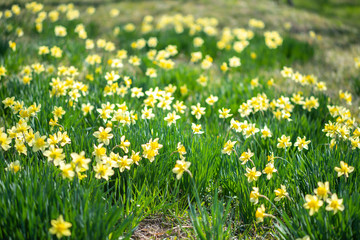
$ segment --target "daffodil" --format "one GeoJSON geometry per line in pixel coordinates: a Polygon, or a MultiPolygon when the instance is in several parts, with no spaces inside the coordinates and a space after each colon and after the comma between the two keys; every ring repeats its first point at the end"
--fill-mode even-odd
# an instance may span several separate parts
{"type": "Polygon", "coordinates": [[[253,151],[252,153],[250,149],[246,150],[248,151],[242,153],[239,159],[243,165],[247,163],[249,161],[251,161],[251,157],[255,156],[254,155],[253,151]]]}
{"type": "Polygon", "coordinates": [[[54,114],[54,118],[57,119],[61,119],[62,117],[66,112],[62,107],[57,107],[55,106],[53,111],[52,113],[54,114]]]}
{"type": "Polygon", "coordinates": [[[173,106],[176,112],[183,114],[184,113],[186,108],[188,108],[184,105],[183,101],[179,101],[177,100],[175,104],[173,106]]]}
{"type": "Polygon", "coordinates": [[[94,106],[93,106],[89,103],[85,104],[82,104],[81,109],[83,113],[84,117],[85,116],[91,113],[94,108],[94,106]]]}
{"type": "Polygon", "coordinates": [[[124,156],[119,158],[118,163],[120,172],[123,172],[125,169],[130,170],[130,167],[133,162],[132,158],[128,158],[128,156],[126,155],[124,156]]]}
{"type": "Polygon", "coordinates": [[[354,171],[354,167],[350,166],[346,163],[343,161],[340,162],[340,167],[335,167],[335,171],[338,173],[338,177],[342,177],[340,176],[345,175],[345,177],[348,177],[350,173],[354,171]]]}
{"type": "Polygon", "coordinates": [[[35,135],[34,139],[33,148],[32,148],[34,152],[36,152],[40,150],[40,151],[44,151],[48,146],[49,144],[44,140],[46,140],[46,136],[41,136],[39,132],[36,132],[35,135]]]}
{"type": "Polygon", "coordinates": [[[230,122],[230,128],[235,130],[237,132],[241,132],[242,130],[241,125],[239,121],[232,118],[230,122]]]}
{"type": "Polygon", "coordinates": [[[10,148],[10,144],[12,140],[6,133],[2,132],[0,132],[0,145],[4,151],[6,151],[10,148]]]}
{"type": "MultiPolygon", "coordinates": [[[[15,97],[9,97],[5,98],[2,102],[3,103],[5,108],[11,108],[15,103],[15,97]]],[[[0,71],[1,74],[1,69],[0,71]]],[[[1,68],[1,65],[0,67],[1,68]]]]}
{"type": "Polygon", "coordinates": [[[264,174],[267,174],[267,179],[270,180],[272,178],[273,174],[273,173],[277,172],[277,169],[275,168],[273,163],[271,162],[269,162],[266,166],[263,171],[264,174]]]}
{"type": "Polygon", "coordinates": [[[59,239],[63,237],[63,236],[67,237],[71,236],[71,232],[70,229],[72,225],[71,223],[67,222],[64,220],[62,215],[61,215],[55,220],[51,220],[51,226],[52,226],[49,230],[50,233],[54,235],[59,239]]]}
{"type": "Polygon", "coordinates": [[[139,165],[139,161],[141,160],[140,152],[135,152],[133,149],[132,152],[132,156],[131,154],[130,158],[134,164],[139,165]]]}
{"type": "Polygon", "coordinates": [[[222,108],[223,109],[219,109],[219,118],[223,118],[225,119],[230,117],[234,114],[230,114],[231,109],[230,111],[230,109],[222,108]]]}
{"type": "Polygon", "coordinates": [[[257,181],[259,177],[260,175],[261,177],[261,172],[257,171],[256,168],[257,167],[254,167],[251,169],[247,167],[246,170],[245,176],[247,177],[248,182],[257,181]]]}
{"type": "Polygon", "coordinates": [[[287,148],[291,146],[293,144],[290,141],[290,136],[288,136],[282,135],[280,139],[279,137],[277,140],[278,141],[277,148],[287,148]]]}
{"type": "Polygon", "coordinates": [[[238,141],[234,141],[228,140],[225,144],[223,149],[222,152],[224,154],[230,155],[233,150],[234,147],[237,142],[238,141]]]}
{"type": "Polygon", "coordinates": [[[319,103],[317,98],[314,98],[312,95],[310,98],[306,98],[303,105],[303,108],[309,111],[311,111],[313,109],[317,109],[319,107],[319,103]]]}
{"type": "Polygon", "coordinates": [[[261,130],[258,129],[258,127],[257,129],[255,124],[248,124],[247,128],[242,131],[245,136],[245,138],[248,138],[254,135],[261,130]]]}
{"type": "Polygon", "coordinates": [[[206,103],[211,106],[218,101],[218,97],[216,96],[211,95],[206,99],[206,103]]]}
{"type": "Polygon", "coordinates": [[[114,138],[113,137],[113,134],[110,133],[112,129],[108,127],[104,129],[105,128],[101,127],[100,126],[99,131],[94,132],[93,136],[95,136],[98,140],[99,143],[104,143],[105,145],[109,145],[110,139],[114,138]]]}
{"type": "Polygon", "coordinates": [[[60,167],[59,167],[61,171],[62,176],[64,179],[67,178],[71,180],[72,180],[75,175],[75,172],[73,168],[72,164],[67,164],[63,162],[60,162],[60,167]]]}
{"type": "Polygon", "coordinates": [[[310,196],[309,194],[305,196],[305,199],[306,203],[304,204],[304,208],[307,209],[311,210],[310,211],[309,213],[311,217],[315,212],[318,212],[319,208],[323,205],[323,201],[319,200],[317,196],[311,195],[310,196]]]}
{"type": "Polygon", "coordinates": [[[106,180],[109,180],[109,177],[113,175],[114,173],[113,169],[108,165],[107,164],[97,163],[94,167],[95,174],[95,178],[100,179],[102,178],[106,180]]]}
{"type": "Polygon", "coordinates": [[[297,139],[294,145],[296,147],[298,147],[298,150],[301,151],[304,149],[308,150],[308,145],[311,141],[310,140],[306,140],[306,137],[300,138],[301,137],[297,137],[297,139]]]}
{"type": "Polygon", "coordinates": [[[241,66],[241,62],[240,58],[233,56],[235,57],[230,58],[229,61],[229,66],[233,68],[241,66]]]}
{"type": "Polygon", "coordinates": [[[345,208],[343,204],[343,199],[339,199],[337,196],[337,194],[332,194],[331,198],[328,198],[326,201],[328,204],[325,209],[328,211],[333,211],[335,215],[337,212],[338,211],[343,211],[345,208]]]}
{"type": "Polygon", "coordinates": [[[176,114],[176,112],[174,111],[172,112],[167,114],[167,115],[164,119],[167,123],[168,126],[172,126],[170,125],[175,124],[178,119],[180,119],[180,116],[176,114]]]}
{"type": "Polygon", "coordinates": [[[201,131],[202,127],[201,124],[198,124],[192,123],[191,129],[192,128],[194,134],[202,134],[205,132],[201,131]]]}
{"type": "Polygon", "coordinates": [[[150,162],[153,162],[155,159],[155,155],[156,157],[159,153],[159,148],[160,150],[163,146],[162,144],[158,143],[159,138],[158,140],[158,138],[153,140],[152,139],[147,143],[146,144],[142,144],[141,146],[143,150],[143,157],[149,159],[150,162]]]}
{"type": "Polygon", "coordinates": [[[94,154],[95,158],[97,161],[98,163],[102,158],[102,157],[106,155],[106,148],[103,147],[103,143],[101,144],[97,145],[99,146],[94,145],[94,150],[92,154],[93,156],[94,154]]]}
{"type": "Polygon", "coordinates": [[[289,195],[286,189],[286,186],[282,185],[280,186],[282,187],[275,190],[274,191],[276,196],[274,200],[277,201],[279,201],[284,198],[287,197],[289,198],[289,195]]]}
{"type": "Polygon", "coordinates": [[[270,130],[266,125],[264,128],[260,130],[262,135],[261,138],[271,138],[272,136],[272,134],[270,130]]]}
{"type": "Polygon", "coordinates": [[[57,166],[61,164],[60,163],[65,159],[65,154],[63,153],[63,149],[59,148],[57,148],[53,145],[51,145],[48,150],[44,151],[43,155],[47,157],[48,159],[48,161],[52,161],[56,167],[57,166]]]}
{"type": "Polygon", "coordinates": [[[330,192],[329,187],[329,182],[321,183],[323,182],[318,182],[318,189],[317,187],[314,191],[317,196],[321,199],[324,199],[325,200],[330,192]]]}
{"type": "Polygon", "coordinates": [[[186,154],[186,150],[184,146],[183,146],[181,142],[178,142],[177,147],[177,152],[181,155],[185,155],[186,154]]]}
{"type": "Polygon", "coordinates": [[[119,146],[120,146],[121,149],[126,153],[128,153],[128,147],[129,147],[131,143],[127,140],[125,139],[125,135],[123,135],[120,140],[121,141],[119,146]]]}
{"type": "Polygon", "coordinates": [[[24,140],[16,139],[15,142],[15,147],[16,151],[22,154],[27,155],[27,149],[23,141],[24,140]]]}
{"type": "Polygon", "coordinates": [[[195,118],[199,120],[201,117],[201,116],[205,114],[205,107],[201,107],[200,103],[196,103],[198,104],[196,105],[191,106],[191,114],[195,116],[195,118]]]}
{"type": "Polygon", "coordinates": [[[185,171],[188,172],[190,171],[188,170],[191,164],[191,162],[189,162],[185,161],[185,158],[181,160],[177,160],[175,166],[172,171],[176,174],[176,178],[179,179],[180,179],[185,171]]]}
{"type": "Polygon", "coordinates": [[[88,165],[91,161],[90,159],[85,157],[85,153],[83,150],[80,154],[76,153],[71,153],[70,155],[74,164],[76,168],[80,169],[84,168],[82,169],[88,170],[88,165]]]}
{"type": "Polygon", "coordinates": [[[253,189],[250,193],[250,202],[254,203],[256,205],[259,201],[260,194],[259,192],[259,188],[255,187],[251,188],[253,189]]]}
{"type": "Polygon", "coordinates": [[[17,173],[20,169],[21,171],[21,168],[20,161],[18,160],[15,161],[10,163],[5,169],[6,171],[10,171],[14,173],[17,173]]]}
{"type": "Polygon", "coordinates": [[[264,221],[264,217],[268,216],[267,215],[265,212],[265,207],[263,203],[259,208],[257,208],[255,215],[257,222],[257,223],[262,222],[264,221]]]}

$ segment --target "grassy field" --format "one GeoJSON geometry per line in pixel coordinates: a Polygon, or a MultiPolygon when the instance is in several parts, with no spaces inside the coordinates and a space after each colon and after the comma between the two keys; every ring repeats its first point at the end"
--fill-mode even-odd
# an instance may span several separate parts
{"type": "Polygon", "coordinates": [[[358,26],[350,23],[329,1],[320,7],[296,0],[293,8],[281,2],[260,0],[256,1],[165,1],[105,2],[92,6],[66,4],[58,5],[50,1],[38,3],[3,4],[0,21],[0,100],[0,239],[304,239],[356,239],[360,232],[359,140],[360,50],[358,26]]]}
{"type": "Polygon", "coordinates": [[[315,1],[299,0],[295,0],[294,3],[295,7],[306,9],[325,16],[336,21],[340,25],[345,23],[346,24],[353,25],[359,27],[358,17],[360,13],[360,0],[319,0],[315,1]]]}

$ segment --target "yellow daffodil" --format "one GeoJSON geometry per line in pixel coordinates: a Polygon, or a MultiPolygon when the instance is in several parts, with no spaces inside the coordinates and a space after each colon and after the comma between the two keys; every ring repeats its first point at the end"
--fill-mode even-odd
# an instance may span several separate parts
{"type": "Polygon", "coordinates": [[[328,211],[333,211],[335,215],[337,212],[338,211],[343,211],[345,208],[343,204],[343,199],[339,199],[337,196],[337,194],[332,194],[331,198],[327,199],[326,201],[328,204],[325,209],[328,211]]]}
{"type": "Polygon", "coordinates": [[[311,210],[310,211],[309,213],[311,217],[315,212],[318,212],[319,208],[323,205],[323,201],[319,200],[317,196],[311,195],[310,196],[309,194],[305,196],[305,199],[306,203],[304,204],[304,208],[307,209],[311,210]]]}
{"type": "Polygon", "coordinates": [[[350,173],[354,171],[354,167],[350,166],[346,163],[343,161],[340,162],[340,167],[335,167],[335,171],[338,173],[338,177],[342,177],[340,176],[345,175],[345,177],[348,177],[350,173]]]}
{"type": "Polygon", "coordinates": [[[172,171],[176,174],[176,178],[179,179],[180,179],[185,171],[188,172],[190,171],[188,170],[191,164],[191,162],[189,162],[185,161],[185,158],[181,160],[177,160],[175,166],[172,171]]]}
{"type": "Polygon", "coordinates": [[[67,237],[71,236],[71,232],[70,229],[72,225],[71,223],[67,222],[64,220],[62,215],[61,215],[55,220],[51,220],[51,226],[52,226],[49,230],[50,233],[54,235],[59,239],[63,237],[63,236],[67,237]]]}

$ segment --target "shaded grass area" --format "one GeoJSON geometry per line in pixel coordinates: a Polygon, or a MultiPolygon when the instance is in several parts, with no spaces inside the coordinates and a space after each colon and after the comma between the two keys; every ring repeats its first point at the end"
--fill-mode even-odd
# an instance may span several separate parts
{"type": "Polygon", "coordinates": [[[329,18],[334,20],[337,24],[341,25],[343,23],[354,26],[358,28],[360,27],[360,0],[294,0],[295,7],[308,10],[325,16],[329,18]]]}

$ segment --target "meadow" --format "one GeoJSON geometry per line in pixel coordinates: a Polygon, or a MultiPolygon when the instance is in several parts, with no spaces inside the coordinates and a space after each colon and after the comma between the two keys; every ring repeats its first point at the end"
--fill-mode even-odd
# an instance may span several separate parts
{"type": "Polygon", "coordinates": [[[322,35],[312,31],[303,38],[296,35],[290,22],[285,22],[279,29],[256,16],[246,15],[246,22],[235,26],[215,16],[177,13],[165,14],[144,14],[139,21],[126,21],[121,16],[124,9],[110,5],[106,8],[70,4],[50,5],[34,2],[18,5],[14,4],[0,12],[0,187],[0,239],[303,239],[358,239],[360,232],[360,189],[359,182],[360,154],[359,100],[360,86],[360,56],[351,59],[347,68],[354,76],[345,75],[342,84],[315,74],[310,66],[321,56],[322,35]]]}

